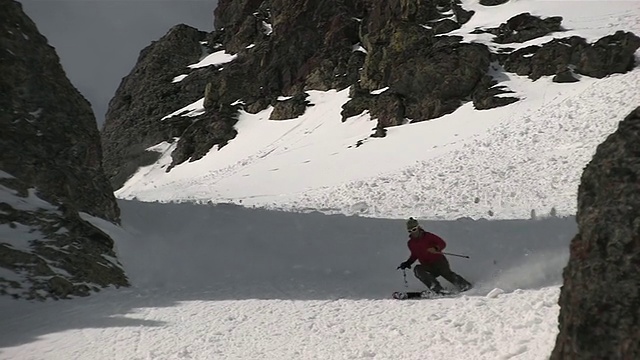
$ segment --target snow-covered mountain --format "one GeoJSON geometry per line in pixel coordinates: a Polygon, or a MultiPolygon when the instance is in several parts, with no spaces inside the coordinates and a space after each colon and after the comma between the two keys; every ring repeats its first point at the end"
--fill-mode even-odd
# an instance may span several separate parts
{"type": "MultiPolygon", "coordinates": [[[[146,149],[158,154],[158,161],[140,168],[116,193],[119,198],[147,201],[167,201],[224,202],[277,209],[352,214],[380,217],[399,217],[416,216],[435,219],[476,218],[529,218],[533,215],[575,215],[577,186],[582,169],[590,159],[596,147],[637,104],[640,97],[640,69],[599,79],[577,74],[575,83],[556,83],[547,75],[536,80],[507,71],[495,61],[488,72],[499,84],[521,100],[506,106],[481,111],[470,101],[450,114],[431,120],[387,128],[386,138],[371,137],[376,122],[368,111],[341,121],[342,106],[350,100],[350,90],[306,91],[310,105],[301,116],[288,120],[268,120],[275,108],[271,106],[254,114],[241,109],[235,128],[238,135],[222,147],[215,146],[202,157],[175,165],[171,162],[180,138],[158,143],[146,149]]],[[[511,1],[496,7],[482,6],[474,0],[462,1],[463,8],[476,12],[469,21],[446,36],[462,36],[464,42],[485,44],[494,52],[515,51],[546,43],[553,39],[580,36],[591,42],[620,30],[640,33],[640,6],[637,2],[619,1],[613,6],[603,2],[583,1],[511,1]],[[495,28],[524,11],[543,18],[561,16],[564,30],[520,43],[496,43],[494,35],[477,30],[495,28]]],[[[221,69],[239,60],[220,49],[189,68],[213,67],[221,69]]],[[[204,98],[157,118],[163,122],[172,117],[196,117],[205,113],[204,98]]],[[[384,94],[389,88],[381,88],[372,94],[384,94]]]]}

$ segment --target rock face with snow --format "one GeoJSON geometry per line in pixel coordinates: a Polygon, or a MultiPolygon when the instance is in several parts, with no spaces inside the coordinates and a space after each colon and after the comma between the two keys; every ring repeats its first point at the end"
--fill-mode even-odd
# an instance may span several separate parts
{"type": "Polygon", "coordinates": [[[495,36],[494,42],[502,44],[513,43],[521,43],[555,32],[564,30],[561,26],[562,17],[551,17],[542,19],[529,13],[522,13],[511,18],[505,23],[494,29],[489,29],[489,32],[495,36]]]}
{"type": "MultiPolygon", "coordinates": [[[[164,141],[171,142],[178,138],[168,170],[182,162],[199,160],[214,146],[223,147],[236,136],[234,126],[240,109],[253,114],[273,106],[271,120],[291,119],[302,115],[309,104],[304,101],[308,90],[350,89],[350,99],[342,107],[342,122],[367,111],[375,121],[372,136],[384,137],[388,127],[432,119],[451,113],[465,103],[472,102],[477,110],[505,106],[518,101],[510,89],[499,83],[501,69],[536,79],[548,75],[557,75],[557,82],[574,82],[573,72],[588,76],[600,77],[632,69],[638,43],[636,35],[621,32],[591,44],[576,36],[516,50],[508,46],[564,31],[561,16],[542,18],[527,13],[517,14],[497,27],[475,28],[473,34],[489,34],[500,50],[492,50],[485,43],[463,42],[461,36],[449,33],[460,28],[474,16],[474,12],[463,8],[460,0],[415,1],[391,0],[381,2],[362,0],[338,2],[304,2],[289,0],[220,0],[215,11],[216,30],[205,36],[192,29],[174,28],[157,43],[144,50],[137,65],[121,86],[112,102],[107,116],[103,140],[107,173],[114,187],[118,188],[141,166],[154,161],[158,155],[145,149],[164,141]],[[187,65],[198,61],[202,48],[213,57],[228,57],[233,60],[219,61],[202,68],[187,65]],[[199,99],[204,103],[202,112],[176,111],[199,99]],[[189,75],[181,81],[172,81],[177,74],[189,75]]],[[[485,5],[501,5],[504,1],[490,2],[485,5]]]]}
{"type": "Polygon", "coordinates": [[[199,43],[205,40],[205,33],[185,25],[176,25],[165,36],[150,45],[141,52],[136,65],[130,74],[122,80],[115,97],[110,102],[103,131],[101,133],[104,152],[104,165],[105,173],[116,187],[122,184],[134,169],[156,161],[157,153],[145,151],[147,147],[154,145],[164,140],[169,140],[182,135],[191,123],[189,118],[176,117],[168,121],[160,122],[160,118],[202,97],[207,80],[216,69],[210,68],[197,69],[182,81],[172,83],[173,79],[188,70],[187,65],[197,62],[203,53],[203,46],[199,43]]]}
{"type": "Polygon", "coordinates": [[[20,4],[14,1],[1,1],[0,9],[0,144],[0,293],[31,298],[62,297],[87,294],[93,289],[109,285],[126,285],[127,281],[114,256],[112,239],[79,217],[79,211],[114,222],[119,221],[119,209],[101,164],[102,156],[98,130],[90,105],[72,85],[66,77],[55,51],[38,31],[35,25],[24,13],[20,4]]]}
{"type": "Polygon", "coordinates": [[[623,73],[633,69],[635,60],[634,53],[640,46],[640,37],[628,32],[619,31],[612,35],[603,37],[593,44],[588,44],[583,38],[576,36],[553,40],[540,46],[535,45],[526,47],[507,55],[504,61],[504,66],[506,70],[530,77],[531,79],[536,80],[543,76],[557,75],[561,76],[572,66],[578,74],[599,78],[615,73],[623,73]]]}
{"type": "Polygon", "coordinates": [[[637,276],[640,272],[640,106],[621,122],[617,131],[598,147],[596,154],[584,171],[579,189],[577,221],[579,225],[579,232],[571,243],[570,261],[564,271],[564,282],[559,301],[561,307],[559,319],[560,330],[551,359],[636,359],[640,358],[639,326],[640,322],[640,280],[637,276]]]}

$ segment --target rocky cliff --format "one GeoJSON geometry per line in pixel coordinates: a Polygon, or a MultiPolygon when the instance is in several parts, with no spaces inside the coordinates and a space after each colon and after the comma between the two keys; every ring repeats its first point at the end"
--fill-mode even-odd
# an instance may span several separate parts
{"type": "Polygon", "coordinates": [[[173,79],[184,72],[187,65],[197,62],[206,50],[201,44],[205,39],[206,33],[184,25],[180,25],[173,28],[163,37],[142,51],[133,70],[122,82],[117,91],[117,95],[111,101],[106,115],[107,121],[101,134],[104,151],[104,167],[107,175],[113,183],[121,185],[136,168],[155,162],[158,153],[145,151],[145,149],[162,141],[169,140],[182,135],[190,122],[177,118],[166,121],[158,121],[164,116],[202,97],[207,80],[215,69],[207,68],[195,72],[181,82],[172,83],[173,79]]]}
{"type": "Polygon", "coordinates": [[[113,240],[80,217],[81,212],[114,222],[119,221],[119,210],[110,185],[102,169],[102,153],[97,126],[89,104],[72,85],[66,77],[55,51],[38,31],[35,25],[24,13],[20,4],[11,0],[1,0],[0,5],[0,107],[0,231],[0,293],[29,298],[63,298],[72,295],[84,295],[103,286],[128,284],[124,274],[114,257],[113,240]]]}
{"type": "Polygon", "coordinates": [[[584,170],[579,189],[577,221],[579,225],[579,232],[571,242],[569,263],[564,271],[564,284],[562,288],[559,303],[561,307],[559,318],[560,331],[551,359],[640,359],[640,267],[640,106],[621,122],[617,131],[598,147],[593,159],[584,170]]]}
{"type": "MultiPolygon", "coordinates": [[[[367,110],[375,121],[371,136],[385,137],[387,127],[436,118],[454,111],[465,103],[472,102],[478,110],[508,105],[519,100],[508,88],[500,84],[496,72],[507,71],[537,79],[543,76],[554,76],[554,82],[576,82],[575,73],[599,78],[615,72],[626,72],[634,66],[634,52],[640,45],[640,38],[630,33],[618,32],[591,44],[577,36],[556,39],[545,43],[516,50],[503,45],[520,43],[551,34],[561,34],[564,30],[561,17],[542,18],[526,13],[517,15],[495,28],[475,28],[473,34],[489,34],[500,50],[493,50],[485,44],[463,41],[463,37],[449,34],[469,21],[475,14],[463,8],[459,0],[408,1],[404,0],[299,1],[287,0],[220,0],[215,11],[216,31],[207,35],[185,26],[174,27],[167,35],[143,51],[133,72],[124,79],[111,104],[104,128],[105,168],[114,187],[118,188],[142,165],[155,161],[157,154],[145,149],[162,141],[177,142],[168,171],[174,166],[186,161],[197,161],[216,145],[223,146],[236,135],[234,127],[239,110],[255,113],[272,106],[271,120],[292,119],[302,115],[309,105],[305,99],[307,90],[350,89],[350,99],[342,108],[342,122],[367,110]],[[187,68],[202,57],[202,53],[233,56],[233,60],[204,67],[187,68]],[[197,114],[165,116],[201,98],[206,111],[197,114]]],[[[486,6],[500,5],[503,1],[487,1],[486,6]]]]}

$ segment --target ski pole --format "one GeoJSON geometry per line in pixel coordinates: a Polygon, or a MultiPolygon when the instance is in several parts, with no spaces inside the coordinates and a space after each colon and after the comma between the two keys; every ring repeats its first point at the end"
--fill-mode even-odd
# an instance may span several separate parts
{"type": "Polygon", "coordinates": [[[442,252],[442,254],[447,255],[459,257],[465,258],[469,259],[471,257],[464,255],[456,254],[452,253],[442,252]]]}
{"type": "Polygon", "coordinates": [[[406,276],[406,269],[403,269],[403,273],[404,283],[405,289],[408,289],[408,282],[406,276]]]}

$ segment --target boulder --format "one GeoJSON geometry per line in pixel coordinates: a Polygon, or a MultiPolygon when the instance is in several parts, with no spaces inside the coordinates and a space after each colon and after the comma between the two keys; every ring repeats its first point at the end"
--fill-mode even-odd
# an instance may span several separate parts
{"type": "Polygon", "coordinates": [[[495,6],[507,3],[510,0],[481,0],[478,2],[482,5],[487,6],[495,6]]]}
{"type": "Polygon", "coordinates": [[[543,76],[549,76],[557,74],[561,70],[566,68],[570,65],[576,64],[580,53],[588,45],[584,39],[579,37],[570,37],[572,38],[555,39],[545,44],[535,52],[531,59],[531,71],[529,75],[531,79],[536,80],[543,76]]]}
{"type": "Polygon", "coordinates": [[[618,129],[599,145],[593,158],[584,170],[578,192],[578,207],[577,218],[579,233],[571,240],[569,261],[563,273],[564,281],[560,296],[559,333],[550,359],[640,359],[640,276],[640,174],[640,106],[620,122],[618,129]]]}
{"type": "Polygon", "coordinates": [[[633,69],[635,62],[635,52],[640,46],[640,38],[634,34],[629,32],[617,31],[614,35],[606,36],[600,39],[590,46],[584,48],[576,64],[576,71],[581,74],[593,77],[600,78],[607,76],[614,73],[624,73],[633,69]]]}
{"type": "Polygon", "coordinates": [[[302,115],[310,104],[309,102],[305,100],[308,94],[302,93],[289,98],[285,100],[277,100],[270,115],[269,120],[278,120],[293,119],[298,117],[302,115]]]}
{"type": "Polygon", "coordinates": [[[488,29],[489,32],[495,35],[494,42],[505,44],[508,43],[520,43],[552,33],[552,32],[563,31],[561,25],[562,17],[559,16],[542,19],[529,13],[522,13],[509,19],[507,22],[502,24],[497,28],[488,29]]]}
{"type": "Polygon", "coordinates": [[[520,75],[528,75],[531,79],[536,80],[543,76],[555,75],[569,67],[573,67],[575,72],[583,75],[600,78],[616,73],[623,73],[633,69],[635,62],[634,52],[640,47],[640,38],[632,33],[619,31],[612,35],[606,36],[591,44],[587,43],[585,39],[577,36],[552,40],[540,46],[535,45],[522,48],[502,57],[502,63],[506,71],[514,72],[520,75]]]}
{"type": "Polygon", "coordinates": [[[552,79],[553,82],[560,83],[572,83],[580,81],[575,76],[570,68],[566,68],[564,69],[559,71],[552,79]]]}
{"type": "Polygon", "coordinates": [[[499,83],[487,74],[478,84],[472,95],[472,98],[475,108],[479,110],[485,110],[508,105],[512,103],[517,102],[520,98],[509,96],[496,96],[503,94],[514,93],[504,86],[496,85],[499,83]]]}

